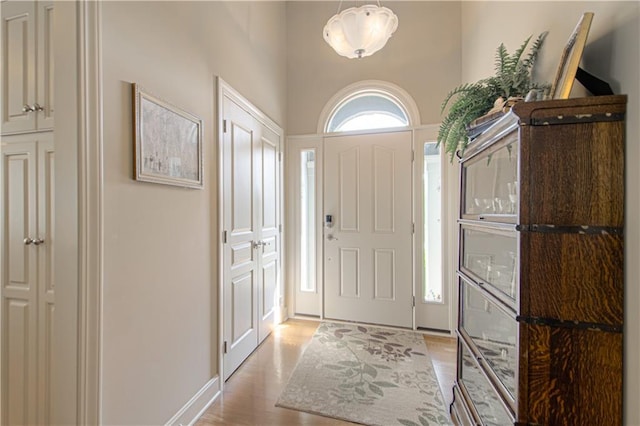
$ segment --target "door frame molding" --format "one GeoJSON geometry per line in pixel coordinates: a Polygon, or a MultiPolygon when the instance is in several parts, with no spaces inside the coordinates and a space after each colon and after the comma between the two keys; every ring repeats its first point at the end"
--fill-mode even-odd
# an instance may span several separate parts
{"type": "Polygon", "coordinates": [[[285,253],[285,233],[282,225],[284,213],[283,172],[283,157],[284,130],[273,120],[256,107],[224,80],[220,76],[216,76],[216,80],[217,130],[217,163],[218,171],[217,206],[218,218],[217,222],[218,254],[218,327],[217,351],[218,361],[218,372],[220,379],[220,390],[224,388],[225,382],[222,378],[224,374],[223,366],[224,350],[223,346],[224,340],[224,254],[224,242],[223,238],[224,224],[224,194],[223,153],[224,125],[223,106],[225,97],[233,101],[263,125],[279,136],[278,154],[280,158],[278,171],[280,178],[278,190],[280,194],[280,215],[279,219],[280,239],[279,272],[278,304],[279,314],[278,323],[287,319],[286,310],[282,304],[285,279],[283,278],[285,253]]]}
{"type": "Polygon", "coordinates": [[[100,2],[83,1],[78,3],[79,47],[79,138],[78,142],[79,170],[79,275],[80,279],[79,292],[79,381],[78,385],[79,399],[78,416],[80,424],[102,424],[102,399],[101,395],[102,381],[102,298],[104,273],[103,256],[104,229],[103,216],[103,100],[101,23],[102,15],[100,2]]]}
{"type": "Polygon", "coordinates": [[[54,34],[56,46],[67,45],[71,48],[55,47],[56,64],[71,64],[66,73],[55,73],[56,89],[72,96],[57,99],[55,132],[56,164],[56,249],[57,315],[55,330],[57,337],[54,342],[53,397],[55,401],[52,422],[56,424],[101,424],[101,378],[103,259],[103,124],[101,3],[84,0],[73,3],[57,3],[54,21],[54,34]]]}
{"type": "MultiPolygon", "coordinates": [[[[450,219],[457,210],[456,197],[451,196],[447,193],[453,188],[457,188],[457,164],[450,164],[443,159],[442,182],[443,189],[442,210],[443,226],[442,230],[443,248],[443,279],[448,281],[448,290],[447,297],[448,301],[449,323],[453,326],[457,320],[457,283],[455,273],[455,255],[450,261],[451,251],[455,252],[457,241],[457,223],[450,219]]],[[[408,130],[412,132],[412,145],[416,156],[419,155],[418,145],[420,137],[435,137],[439,124],[428,124],[419,126],[407,127],[352,131],[336,133],[317,133],[293,135],[287,135],[287,140],[304,141],[320,141],[323,151],[325,138],[338,135],[358,135],[380,133],[385,133],[408,130]]],[[[417,270],[421,268],[420,254],[423,250],[417,250],[422,240],[417,234],[422,232],[421,217],[421,210],[418,205],[421,195],[422,187],[417,179],[418,169],[418,158],[413,164],[414,171],[413,178],[413,217],[416,229],[413,239],[413,255],[414,259],[413,276],[413,291],[416,298],[416,307],[419,302],[420,287],[422,274],[418,275],[417,270]]],[[[290,265],[285,287],[291,301],[288,314],[291,318],[296,316],[295,308],[296,278],[295,269],[290,265]]],[[[288,220],[286,229],[289,233],[289,243],[293,248],[296,244],[292,219],[288,220]]],[[[324,281],[320,287],[320,320],[324,319],[324,281]]],[[[295,206],[291,198],[287,205],[287,212],[290,217],[296,215],[295,206]]],[[[285,197],[296,196],[293,192],[295,185],[288,181],[286,188],[285,197]]],[[[414,309],[414,329],[418,321],[416,308],[414,309]]],[[[317,250],[321,251],[323,246],[322,241],[318,241],[317,250]]],[[[291,256],[287,259],[290,263],[295,260],[291,256]]],[[[290,181],[296,176],[288,176],[290,181]]],[[[451,328],[451,335],[456,331],[451,328]]],[[[287,168],[290,174],[290,164],[287,168]]],[[[318,200],[323,204],[323,199],[318,200]]]]}

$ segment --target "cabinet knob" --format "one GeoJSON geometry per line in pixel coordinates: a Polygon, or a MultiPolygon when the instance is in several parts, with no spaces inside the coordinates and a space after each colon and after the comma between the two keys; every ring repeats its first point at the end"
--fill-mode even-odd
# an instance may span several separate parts
{"type": "Polygon", "coordinates": [[[26,113],[33,112],[39,112],[44,111],[45,108],[38,103],[36,103],[32,105],[25,104],[22,109],[22,111],[26,113]]]}
{"type": "Polygon", "coordinates": [[[37,246],[43,244],[44,244],[45,240],[40,238],[33,239],[33,238],[28,237],[23,240],[23,241],[25,245],[29,245],[33,244],[37,246]]]}

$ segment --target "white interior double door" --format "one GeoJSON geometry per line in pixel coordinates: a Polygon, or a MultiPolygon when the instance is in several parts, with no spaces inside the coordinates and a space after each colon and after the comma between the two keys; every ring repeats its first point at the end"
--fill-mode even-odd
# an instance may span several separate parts
{"type": "Polygon", "coordinates": [[[222,144],[221,148],[222,170],[223,292],[222,296],[223,326],[223,376],[225,381],[272,330],[277,320],[280,297],[280,158],[279,153],[282,130],[272,123],[264,124],[268,120],[229,87],[221,81],[222,144]]]}

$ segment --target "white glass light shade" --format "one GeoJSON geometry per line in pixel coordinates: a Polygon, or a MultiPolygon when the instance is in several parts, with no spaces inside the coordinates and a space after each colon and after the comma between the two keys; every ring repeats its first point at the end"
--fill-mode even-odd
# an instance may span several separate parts
{"type": "Polygon", "coordinates": [[[372,5],[365,5],[360,7],[353,7],[345,10],[333,16],[325,25],[323,33],[325,41],[340,55],[350,58],[359,58],[372,55],[383,47],[398,27],[398,18],[389,8],[372,5]]]}

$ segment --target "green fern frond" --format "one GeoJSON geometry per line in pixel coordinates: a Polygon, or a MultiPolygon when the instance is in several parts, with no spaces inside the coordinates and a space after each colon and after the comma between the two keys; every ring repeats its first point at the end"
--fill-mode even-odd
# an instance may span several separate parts
{"type": "Polygon", "coordinates": [[[476,83],[467,83],[457,87],[451,91],[446,95],[444,100],[441,105],[441,114],[445,109],[449,102],[454,96],[469,92],[475,91],[478,88],[476,83]]]}
{"type": "Polygon", "coordinates": [[[510,60],[511,70],[515,72],[516,71],[518,66],[521,62],[522,55],[523,55],[532,36],[529,36],[518,49],[514,53],[514,54],[510,56],[510,60]]]}
{"type": "Polygon", "coordinates": [[[541,33],[536,40],[532,46],[527,57],[523,61],[527,69],[531,70],[537,58],[539,52],[543,44],[545,39],[548,34],[548,31],[544,31],[546,32],[541,33]]]}
{"type": "Polygon", "coordinates": [[[442,115],[449,108],[438,130],[437,144],[443,144],[452,161],[457,150],[463,153],[469,142],[467,134],[467,127],[472,121],[488,112],[493,106],[494,101],[499,97],[508,98],[512,96],[524,96],[532,89],[547,89],[551,86],[547,83],[539,84],[532,82],[531,71],[547,33],[540,34],[529,50],[528,55],[523,59],[532,36],[528,37],[514,53],[510,55],[502,42],[496,50],[495,59],[495,75],[481,80],[475,83],[465,83],[453,89],[446,95],[441,107],[442,115]]]}
{"type": "Polygon", "coordinates": [[[495,71],[496,75],[503,75],[506,71],[507,65],[509,60],[509,56],[505,46],[502,42],[498,47],[496,51],[495,60],[495,71]]]}

